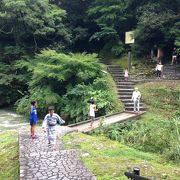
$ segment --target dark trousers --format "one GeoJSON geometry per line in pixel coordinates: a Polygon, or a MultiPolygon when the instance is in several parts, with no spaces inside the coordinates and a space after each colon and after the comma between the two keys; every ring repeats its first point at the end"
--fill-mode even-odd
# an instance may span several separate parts
{"type": "Polygon", "coordinates": [[[160,79],[161,75],[161,71],[157,70],[156,74],[157,72],[157,77],[159,77],[160,79]]]}

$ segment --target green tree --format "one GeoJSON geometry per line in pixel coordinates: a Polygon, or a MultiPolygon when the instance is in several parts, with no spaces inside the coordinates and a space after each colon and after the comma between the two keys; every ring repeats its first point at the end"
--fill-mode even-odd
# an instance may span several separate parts
{"type": "Polygon", "coordinates": [[[67,30],[63,23],[63,20],[66,16],[66,12],[55,5],[50,4],[48,0],[11,0],[5,1],[7,0],[1,0],[0,11],[0,24],[1,28],[0,30],[1,34],[0,37],[4,39],[4,43],[8,41],[9,44],[29,48],[33,48],[35,52],[41,48],[45,47],[51,44],[57,43],[62,49],[64,42],[70,41],[70,36],[67,32],[67,30]]]}
{"type": "Polygon", "coordinates": [[[0,62],[2,70],[1,72],[1,80],[0,84],[1,94],[4,94],[3,103],[0,104],[2,105],[5,103],[11,103],[18,99],[20,94],[17,92],[24,91],[27,86],[22,83],[24,82],[19,80],[16,75],[17,71],[14,66],[14,62],[19,59],[24,55],[28,54],[33,56],[35,52],[37,52],[43,48],[47,47],[51,47],[59,50],[64,49],[66,44],[70,42],[71,35],[68,32],[66,27],[64,26],[63,21],[66,17],[66,12],[57,6],[52,4],[50,4],[48,0],[0,0],[0,40],[1,38],[0,47],[0,62]],[[6,70],[2,69],[6,66],[6,70]]]}
{"type": "Polygon", "coordinates": [[[102,115],[116,111],[121,109],[118,102],[116,94],[115,96],[112,88],[113,86],[109,78],[103,71],[103,67],[99,62],[98,64],[98,59],[95,54],[68,54],[58,53],[52,50],[44,50],[33,59],[26,59],[22,60],[17,63],[17,67],[22,70],[26,69],[27,71],[31,73],[31,77],[28,83],[29,87],[29,94],[17,102],[18,107],[18,111],[22,113],[27,113],[29,106],[29,102],[34,99],[38,100],[39,106],[38,112],[45,115],[48,105],[53,104],[57,107],[58,112],[61,112],[70,119],[71,122],[78,122],[84,120],[88,118],[88,100],[93,96],[97,101],[97,105],[99,109],[98,115],[102,115]]]}
{"type": "Polygon", "coordinates": [[[90,0],[55,0],[54,2],[67,12],[67,17],[65,22],[68,28],[72,35],[72,42],[71,47],[72,51],[84,52],[85,51],[90,51],[93,46],[92,43],[89,42],[91,31],[95,31],[93,30],[96,29],[96,25],[90,21],[87,14],[87,10],[89,6],[92,1],[90,0]]]}
{"type": "MultiPolygon", "coordinates": [[[[174,45],[174,43],[176,35],[173,35],[172,31],[172,27],[177,23],[178,19],[178,15],[177,8],[175,8],[179,5],[179,1],[173,1],[171,5],[168,1],[164,0],[165,1],[157,1],[159,2],[150,1],[146,4],[138,8],[138,14],[137,12],[138,22],[135,36],[135,46],[134,44],[135,53],[140,56],[147,55],[153,47],[155,45],[164,49],[169,49],[169,51],[171,50],[174,45]]],[[[174,32],[175,33],[176,29],[174,32]]]]}
{"type": "Polygon", "coordinates": [[[99,26],[99,30],[93,34],[90,40],[97,40],[97,41],[101,40],[101,41],[105,46],[108,50],[116,54],[117,55],[121,54],[123,51],[122,41],[124,41],[124,37],[125,25],[127,22],[127,17],[128,17],[127,13],[128,5],[128,0],[127,2],[120,0],[111,0],[113,1],[105,0],[95,0],[91,5],[88,11],[88,13],[89,17],[93,19],[97,24],[99,26]],[[114,51],[117,50],[117,47],[119,47],[119,51],[114,51]]]}

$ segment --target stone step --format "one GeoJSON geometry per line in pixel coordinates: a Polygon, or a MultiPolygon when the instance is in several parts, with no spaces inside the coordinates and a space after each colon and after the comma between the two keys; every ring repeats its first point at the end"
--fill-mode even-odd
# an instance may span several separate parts
{"type": "Polygon", "coordinates": [[[108,69],[108,71],[114,73],[119,72],[123,73],[125,72],[121,69],[108,69]]]}
{"type": "Polygon", "coordinates": [[[121,100],[124,104],[128,103],[132,103],[131,97],[130,99],[121,99],[121,100]]]}
{"type": "Polygon", "coordinates": [[[119,88],[117,89],[119,93],[120,92],[133,92],[134,90],[134,88],[129,88],[125,87],[127,88],[119,88]]]}
{"type": "Polygon", "coordinates": [[[119,73],[117,72],[121,73],[124,73],[124,71],[120,69],[108,69],[108,72],[115,73],[119,73]]]}
{"type": "Polygon", "coordinates": [[[114,75],[116,76],[113,75],[112,76],[114,80],[118,80],[122,81],[123,80],[124,81],[125,80],[124,75],[116,75],[118,76],[114,75]]]}
{"type": "Polygon", "coordinates": [[[118,65],[111,65],[113,66],[108,66],[108,69],[120,68],[120,69],[122,68],[118,65]]]}
{"type": "Polygon", "coordinates": [[[124,81],[124,79],[120,80],[117,80],[116,83],[118,85],[127,85],[125,84],[130,85],[135,85],[135,82],[133,81],[124,81]]]}
{"type": "Polygon", "coordinates": [[[108,69],[121,69],[121,70],[123,69],[119,66],[109,66],[108,69]]]}
{"type": "MultiPolygon", "coordinates": [[[[134,107],[126,107],[125,110],[128,111],[134,111],[134,107]]],[[[147,108],[140,106],[140,111],[146,111],[147,109],[147,108]]]]}
{"type": "Polygon", "coordinates": [[[124,80],[124,75],[112,75],[114,79],[119,80],[124,80]]]}
{"type": "Polygon", "coordinates": [[[111,72],[113,71],[107,71],[112,75],[120,75],[118,74],[124,75],[124,72],[119,71],[115,71],[111,72]]]}
{"type": "Polygon", "coordinates": [[[131,95],[132,97],[132,92],[119,92],[118,90],[118,95],[122,96],[127,95],[131,95]]]}
{"type": "MultiPolygon", "coordinates": [[[[127,107],[134,107],[134,103],[131,101],[130,103],[126,103],[124,104],[126,108],[127,107]]],[[[143,107],[143,105],[144,104],[140,103],[140,107],[143,107]]]]}
{"type": "Polygon", "coordinates": [[[123,75],[124,77],[124,73],[122,72],[114,72],[112,73],[111,71],[111,75],[115,76],[116,75],[123,75]]]}
{"type": "Polygon", "coordinates": [[[116,85],[117,89],[129,89],[127,88],[131,89],[134,89],[134,85],[128,84],[130,85],[116,85]]]}
{"type": "Polygon", "coordinates": [[[129,95],[119,95],[118,97],[121,99],[131,99],[132,98],[132,94],[127,94],[129,95]]]}

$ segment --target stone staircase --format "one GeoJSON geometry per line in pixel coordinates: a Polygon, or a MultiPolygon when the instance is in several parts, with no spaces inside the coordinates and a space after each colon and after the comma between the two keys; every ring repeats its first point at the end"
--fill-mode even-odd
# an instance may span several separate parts
{"type": "Polygon", "coordinates": [[[163,74],[165,79],[176,79],[174,80],[178,79],[176,80],[180,79],[180,64],[171,65],[169,64],[165,64],[163,68],[163,74]]]}
{"type": "MultiPolygon", "coordinates": [[[[119,66],[115,65],[108,65],[107,69],[109,73],[110,73],[114,80],[115,81],[118,92],[119,98],[124,104],[125,107],[125,111],[128,111],[133,112],[134,108],[134,105],[131,99],[135,84],[135,82],[131,80],[125,81],[124,80],[124,73],[122,69],[119,66]]],[[[146,109],[142,103],[140,103],[140,111],[145,111],[146,109]]]]}

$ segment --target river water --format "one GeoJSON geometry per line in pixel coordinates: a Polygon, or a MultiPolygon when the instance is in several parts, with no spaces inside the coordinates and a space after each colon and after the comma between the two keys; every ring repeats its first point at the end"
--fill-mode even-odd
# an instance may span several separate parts
{"type": "Polygon", "coordinates": [[[28,125],[29,124],[27,119],[23,116],[16,113],[11,110],[5,109],[0,109],[0,132],[11,129],[17,129],[28,125]]]}

